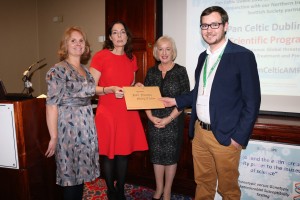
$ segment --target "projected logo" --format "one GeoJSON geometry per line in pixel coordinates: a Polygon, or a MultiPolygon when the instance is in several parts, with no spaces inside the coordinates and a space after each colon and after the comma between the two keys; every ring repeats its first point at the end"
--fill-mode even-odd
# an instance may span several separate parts
{"type": "Polygon", "coordinates": [[[300,194],[299,196],[300,192],[300,182],[294,182],[293,186],[294,184],[294,191],[299,195],[293,196],[293,200],[300,200],[300,194]]]}
{"type": "Polygon", "coordinates": [[[296,182],[294,183],[295,193],[296,191],[299,195],[300,193],[300,182],[296,182]]]}

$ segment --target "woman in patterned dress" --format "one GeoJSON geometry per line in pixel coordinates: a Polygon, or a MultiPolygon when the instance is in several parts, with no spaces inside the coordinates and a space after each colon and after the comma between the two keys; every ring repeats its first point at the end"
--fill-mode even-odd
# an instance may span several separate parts
{"type": "Polygon", "coordinates": [[[103,162],[102,166],[105,180],[108,189],[107,193],[109,199],[116,199],[121,200],[126,199],[124,193],[124,185],[127,172],[128,156],[135,151],[142,151],[148,149],[147,141],[138,111],[131,111],[127,110],[125,100],[123,97],[123,92],[122,87],[134,85],[135,79],[135,73],[138,69],[136,58],[132,53],[131,42],[132,37],[125,23],[121,21],[114,21],[108,30],[108,36],[101,51],[97,52],[92,59],[90,70],[98,86],[97,87],[100,91],[98,105],[95,119],[99,141],[99,153],[103,162]],[[114,183],[115,177],[117,181],[115,189],[114,183]]]}
{"type": "Polygon", "coordinates": [[[56,184],[63,186],[64,200],[81,200],[83,195],[83,187],[85,182],[90,182],[100,176],[98,146],[97,135],[94,122],[93,112],[90,101],[94,95],[96,88],[94,79],[85,66],[81,64],[88,59],[90,55],[89,46],[85,33],[78,27],[71,27],[66,30],[60,43],[60,48],[58,52],[60,58],[60,62],[56,64],[47,72],[46,79],[48,86],[46,105],[46,116],[48,128],[51,138],[45,155],[48,157],[55,155],[57,169],[56,170],[56,184]]]}
{"type": "MultiPolygon", "coordinates": [[[[145,110],[148,118],[148,142],[151,162],[153,163],[156,182],[156,190],[152,199],[160,199],[162,195],[164,200],[169,200],[171,195],[171,190],[172,184],[176,171],[177,165],[180,155],[180,149],[182,144],[183,138],[184,116],[182,111],[178,111],[176,107],[168,107],[170,108],[161,109],[145,110]]],[[[159,64],[154,66],[148,70],[145,80],[145,86],[159,86],[160,90],[162,96],[170,96],[174,97],[178,95],[186,93],[190,91],[188,75],[185,67],[179,65],[174,63],[177,53],[177,52],[174,40],[170,37],[166,36],[161,36],[156,42],[153,50],[153,54],[156,60],[161,62],[159,64]]]]}

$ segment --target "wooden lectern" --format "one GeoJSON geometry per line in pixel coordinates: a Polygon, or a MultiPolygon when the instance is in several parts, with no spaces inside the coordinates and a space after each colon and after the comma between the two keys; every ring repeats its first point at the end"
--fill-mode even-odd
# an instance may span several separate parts
{"type": "Polygon", "coordinates": [[[3,168],[0,167],[0,191],[1,199],[20,200],[58,200],[62,199],[62,192],[59,186],[57,186],[55,182],[56,176],[56,167],[54,157],[46,158],[44,154],[45,154],[50,138],[46,123],[46,118],[45,99],[32,98],[32,99],[17,101],[0,101],[1,104],[13,104],[14,110],[15,131],[16,135],[17,151],[19,167],[17,169],[3,168]]]}

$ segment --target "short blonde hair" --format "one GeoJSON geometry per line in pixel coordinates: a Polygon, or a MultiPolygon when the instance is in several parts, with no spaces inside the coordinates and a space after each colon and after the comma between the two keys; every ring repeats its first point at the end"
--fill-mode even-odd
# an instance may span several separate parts
{"type": "Polygon", "coordinates": [[[174,61],[176,59],[177,55],[177,50],[176,45],[174,39],[169,36],[165,35],[163,36],[162,36],[158,39],[157,40],[154,46],[153,50],[153,54],[154,58],[158,61],[160,61],[159,58],[158,54],[157,54],[159,42],[160,43],[164,41],[167,41],[171,43],[172,51],[173,52],[172,57],[172,61],[174,61]]]}

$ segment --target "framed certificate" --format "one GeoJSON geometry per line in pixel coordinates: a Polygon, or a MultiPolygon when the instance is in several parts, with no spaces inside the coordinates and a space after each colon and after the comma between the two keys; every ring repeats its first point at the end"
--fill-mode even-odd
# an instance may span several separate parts
{"type": "Polygon", "coordinates": [[[123,87],[124,95],[126,103],[127,109],[128,110],[150,109],[158,109],[165,108],[165,107],[162,102],[157,99],[161,98],[159,87],[155,86],[146,86],[144,87],[123,87]]]}

